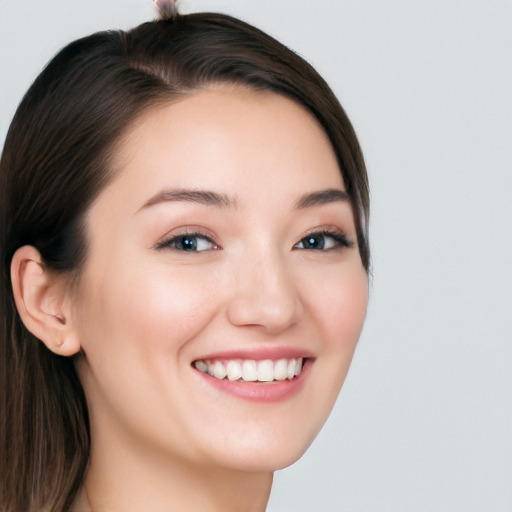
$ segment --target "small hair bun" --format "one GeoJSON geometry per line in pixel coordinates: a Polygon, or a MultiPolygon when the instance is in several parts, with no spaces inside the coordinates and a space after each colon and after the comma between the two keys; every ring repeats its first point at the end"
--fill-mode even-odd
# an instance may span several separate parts
{"type": "Polygon", "coordinates": [[[178,0],[154,0],[154,4],[160,15],[163,20],[170,21],[174,19],[178,14],[178,0]]]}

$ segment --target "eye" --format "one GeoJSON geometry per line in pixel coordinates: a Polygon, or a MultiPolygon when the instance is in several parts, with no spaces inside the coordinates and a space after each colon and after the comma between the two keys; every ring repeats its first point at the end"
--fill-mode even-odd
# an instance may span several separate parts
{"type": "Polygon", "coordinates": [[[352,247],[353,243],[348,240],[343,234],[335,232],[323,231],[312,233],[301,239],[293,248],[296,249],[325,251],[343,247],[352,247]]]}
{"type": "Polygon", "coordinates": [[[218,246],[208,237],[199,233],[187,233],[183,234],[177,235],[158,243],[155,249],[172,249],[177,251],[194,253],[192,252],[199,252],[218,249],[218,246]]]}

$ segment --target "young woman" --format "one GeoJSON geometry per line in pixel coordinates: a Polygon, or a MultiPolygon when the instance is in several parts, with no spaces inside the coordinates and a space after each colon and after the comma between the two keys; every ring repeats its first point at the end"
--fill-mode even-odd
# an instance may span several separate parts
{"type": "Polygon", "coordinates": [[[0,166],[1,214],[1,371],[0,510],[4,512],[41,511],[264,511],[270,491],[273,472],[296,461],[316,436],[330,412],[347,373],[366,313],[369,254],[367,235],[368,190],[365,166],[352,126],[328,86],[306,62],[263,32],[231,17],[214,14],[177,15],[169,3],[160,21],[143,24],[128,32],[102,32],[71,43],[48,64],[21,102],[7,136],[0,166]]]}

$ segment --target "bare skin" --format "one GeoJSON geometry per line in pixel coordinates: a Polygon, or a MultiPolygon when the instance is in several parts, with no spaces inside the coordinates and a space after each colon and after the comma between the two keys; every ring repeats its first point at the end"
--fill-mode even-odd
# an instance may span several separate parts
{"type": "Polygon", "coordinates": [[[75,289],[55,286],[45,279],[34,252],[26,247],[16,255],[14,266],[20,270],[12,282],[25,282],[18,292],[20,308],[26,294],[28,317],[45,289],[55,294],[44,303],[58,321],[32,330],[56,352],[68,356],[80,351],[76,365],[90,409],[92,447],[85,487],[90,507],[94,512],[184,512],[264,512],[268,500],[274,471],[294,463],[310,445],[330,413],[349,368],[366,313],[368,290],[367,277],[359,256],[353,214],[331,144],[313,117],[296,103],[277,95],[218,85],[144,114],[126,135],[114,160],[115,179],[101,192],[87,215],[88,255],[75,289]],[[256,368],[257,378],[236,376],[247,367],[256,368]]]}

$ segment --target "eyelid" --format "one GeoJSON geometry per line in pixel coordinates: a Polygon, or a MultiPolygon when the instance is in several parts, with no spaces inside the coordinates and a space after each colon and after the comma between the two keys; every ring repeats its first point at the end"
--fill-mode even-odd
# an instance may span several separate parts
{"type": "MultiPolygon", "coordinates": [[[[327,252],[333,250],[345,248],[352,248],[355,244],[346,235],[344,231],[337,227],[331,226],[324,226],[311,229],[295,244],[292,249],[309,250],[313,250],[327,252]],[[322,236],[334,239],[336,243],[335,247],[324,249],[310,249],[296,247],[306,239],[314,236],[322,236]]],[[[206,252],[210,250],[217,250],[221,248],[212,235],[206,233],[204,229],[191,226],[174,230],[160,239],[153,247],[156,250],[168,249],[180,252],[187,252],[172,247],[172,244],[177,242],[181,237],[202,238],[214,246],[210,249],[205,249],[197,251],[189,251],[192,252],[206,252]]]]}
{"type": "Polygon", "coordinates": [[[348,238],[344,231],[336,227],[324,227],[316,228],[312,229],[303,236],[293,247],[293,249],[308,250],[314,250],[320,252],[327,252],[333,250],[353,247],[356,244],[348,238]],[[320,236],[329,237],[335,240],[337,243],[336,247],[325,249],[301,249],[296,247],[306,239],[314,236],[320,236]]]}
{"type": "MultiPolygon", "coordinates": [[[[177,240],[183,237],[194,237],[203,239],[211,243],[214,247],[208,250],[216,250],[221,248],[215,241],[211,235],[205,233],[201,228],[192,227],[182,228],[183,229],[174,230],[163,237],[152,247],[156,250],[168,249],[180,252],[187,252],[185,251],[180,251],[172,246],[177,240]]],[[[189,251],[192,252],[206,252],[207,250],[202,250],[200,251],[189,251]]]]}

